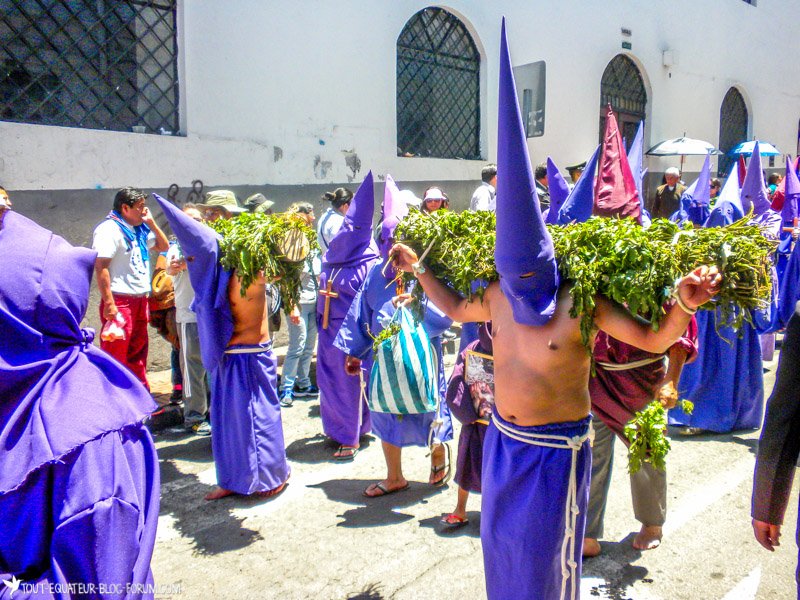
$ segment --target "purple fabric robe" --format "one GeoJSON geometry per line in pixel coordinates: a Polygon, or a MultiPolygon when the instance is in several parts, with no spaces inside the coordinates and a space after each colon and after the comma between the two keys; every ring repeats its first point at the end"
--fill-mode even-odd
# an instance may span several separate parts
{"type": "Polygon", "coordinates": [[[211,386],[214,391],[211,399],[212,439],[218,486],[244,495],[276,489],[289,478],[290,468],[287,462],[277,386],[277,360],[271,348],[271,342],[254,346],[231,345],[228,351],[259,350],[259,352],[225,353],[219,367],[211,373],[211,386]]]}
{"type": "MultiPolygon", "coordinates": [[[[373,266],[355,297],[333,344],[344,353],[360,358],[367,379],[372,368],[373,358],[372,348],[373,340],[369,333],[376,337],[396,311],[391,301],[396,291],[392,280],[394,276],[391,266],[386,269],[386,275],[381,273],[385,263],[378,263],[373,266]]],[[[385,413],[371,413],[373,432],[382,440],[399,447],[428,445],[431,429],[436,413],[427,413],[403,416],[401,421],[397,415],[385,413]]],[[[445,379],[440,336],[453,322],[431,303],[427,301],[423,326],[430,337],[438,359],[440,408],[438,417],[442,423],[433,429],[433,441],[448,442],[453,436],[452,422],[449,409],[444,401],[445,379]]]]}
{"type": "MultiPolygon", "coordinates": [[[[362,397],[359,378],[347,374],[345,370],[346,353],[333,345],[349,307],[372,265],[379,261],[379,251],[372,234],[372,219],[374,208],[373,176],[370,170],[354,196],[339,231],[330,243],[328,249],[322,259],[323,268],[320,277],[320,292],[317,303],[318,348],[317,357],[317,383],[320,390],[320,410],[325,434],[340,444],[348,446],[359,446],[359,437],[371,431],[370,415],[365,401],[362,397]],[[327,289],[328,280],[332,282],[332,290],[339,296],[328,299],[322,292],[327,289]],[[330,301],[328,327],[323,328],[325,301],[330,301]]],[[[368,382],[369,372],[365,371],[364,378],[368,382]]]]}
{"type": "MultiPolygon", "coordinates": [[[[584,536],[591,470],[591,450],[588,438],[577,452],[575,477],[576,485],[574,503],[578,511],[574,524],[566,522],[567,506],[573,451],[566,447],[555,448],[528,444],[499,431],[493,421],[485,435],[482,477],[481,539],[483,550],[487,597],[491,600],[578,598],[580,589],[582,540],[584,536]],[[564,558],[575,563],[575,575],[563,580],[562,568],[570,569],[568,564],[562,564],[562,547],[567,529],[572,529],[575,538],[572,553],[567,552],[564,558]],[[566,587],[566,594],[561,596],[562,586],[566,587]],[[574,585],[575,595],[570,594],[574,585]]],[[[534,427],[520,427],[505,421],[496,412],[492,418],[519,434],[525,434],[572,437],[585,435],[590,425],[590,417],[574,423],[560,423],[534,427]]]]}
{"type": "MultiPolygon", "coordinates": [[[[153,582],[150,567],[158,520],[160,481],[158,463],[153,440],[141,421],[156,408],[151,396],[126,368],[92,344],[93,331],[79,329],[87,307],[96,252],[75,247],[17,213],[8,212],[0,229],[0,253],[5,269],[0,281],[0,448],[0,582],[16,578],[24,582],[13,598],[53,598],[49,590],[82,584],[85,598],[152,598],[153,593],[135,591],[153,582]]],[[[0,584],[0,598],[10,598],[11,588],[0,584]]]]}
{"type": "MultiPolygon", "coordinates": [[[[326,289],[327,281],[334,274],[332,287],[339,296],[330,300],[328,329],[322,327],[325,299],[323,295],[319,296],[317,306],[318,341],[316,371],[320,392],[320,407],[324,433],[340,444],[357,447],[361,435],[371,432],[371,418],[365,399],[359,400],[361,394],[360,381],[358,377],[348,375],[345,371],[346,352],[335,346],[334,342],[349,308],[372,265],[379,261],[376,257],[371,260],[353,267],[323,268],[320,278],[320,290],[326,289]]],[[[369,370],[362,374],[368,383],[369,370]]]]}
{"type": "Polygon", "coordinates": [[[212,445],[218,484],[226,489],[243,494],[273,490],[286,481],[290,472],[285,453],[281,416],[277,393],[276,360],[270,344],[260,345],[257,353],[233,354],[226,353],[234,327],[228,294],[231,272],[223,269],[219,262],[218,234],[206,225],[195,222],[169,202],[155,195],[177,238],[187,262],[187,270],[196,296],[192,307],[197,315],[202,359],[209,375],[211,398],[212,445]]]}

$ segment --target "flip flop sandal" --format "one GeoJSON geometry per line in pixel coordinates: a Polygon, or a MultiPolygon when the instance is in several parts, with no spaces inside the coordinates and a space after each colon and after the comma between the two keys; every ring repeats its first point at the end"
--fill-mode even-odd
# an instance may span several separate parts
{"type": "Polygon", "coordinates": [[[444,486],[449,481],[452,474],[451,464],[452,466],[451,454],[451,450],[448,444],[445,442],[443,444],[446,449],[446,457],[445,464],[432,466],[429,479],[429,484],[438,487],[444,486]],[[431,482],[430,480],[435,478],[435,477],[444,470],[445,475],[437,481],[431,482]]]}
{"type": "Polygon", "coordinates": [[[409,488],[411,486],[408,482],[403,486],[398,488],[392,489],[387,488],[382,482],[370,486],[362,492],[362,495],[369,498],[376,498],[381,497],[395,493],[409,488]],[[367,492],[371,489],[376,489],[380,491],[380,493],[374,494],[370,494],[367,492]]]}
{"type": "Polygon", "coordinates": [[[465,517],[461,517],[454,514],[449,514],[440,520],[440,523],[444,525],[449,529],[454,529],[469,524],[469,519],[465,517]]]}
{"type": "Polygon", "coordinates": [[[359,448],[348,447],[341,444],[334,454],[334,458],[338,461],[352,461],[359,452],[359,448]],[[347,454],[341,454],[344,452],[350,452],[347,454]]]}

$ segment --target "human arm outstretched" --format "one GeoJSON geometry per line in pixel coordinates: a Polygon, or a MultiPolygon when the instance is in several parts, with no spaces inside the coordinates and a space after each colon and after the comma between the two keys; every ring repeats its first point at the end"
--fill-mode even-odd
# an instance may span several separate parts
{"type": "MultiPolygon", "coordinates": [[[[471,300],[466,299],[439,280],[433,275],[430,269],[423,266],[417,273],[417,277],[430,301],[445,313],[451,319],[462,323],[467,322],[477,322],[491,320],[488,297],[484,296],[482,300],[476,297],[471,300]]],[[[395,244],[389,252],[395,267],[406,272],[412,272],[419,259],[412,249],[402,244],[395,244]]]]}

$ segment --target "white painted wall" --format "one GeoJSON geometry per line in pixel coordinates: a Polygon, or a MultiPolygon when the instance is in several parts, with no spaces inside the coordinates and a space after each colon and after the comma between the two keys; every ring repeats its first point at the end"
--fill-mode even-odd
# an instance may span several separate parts
{"type": "MultiPolygon", "coordinates": [[[[429,4],[420,1],[314,0],[183,0],[180,7],[181,116],[185,138],[0,123],[0,183],[12,190],[112,189],[133,183],[146,188],[164,188],[174,181],[184,186],[199,177],[209,185],[287,185],[341,183],[354,177],[345,162],[346,152],[358,154],[363,168],[354,178],[359,182],[370,167],[380,177],[389,172],[399,181],[477,180],[483,162],[396,157],[395,119],[395,42],[407,19],[429,4]]],[[[648,115],[645,145],[684,134],[718,143],[720,104],[729,87],[736,84],[746,99],[751,116],[750,134],[775,143],[783,152],[795,154],[800,113],[800,37],[795,26],[800,0],[761,0],[756,8],[740,0],[615,0],[504,1],[454,0],[441,6],[457,14],[471,30],[482,53],[482,141],[487,160],[494,160],[500,17],[505,14],[514,64],[547,61],[546,135],[530,141],[532,159],[540,163],[548,153],[561,166],[587,158],[598,141],[600,79],[608,62],[620,51],[623,39],[634,45],[629,54],[641,67],[648,87],[648,115]],[[678,51],[679,63],[668,69],[661,65],[663,50],[678,51]],[[632,29],[632,38],[622,38],[620,27],[632,29]]],[[[649,161],[652,173],[666,167],[671,159],[649,161]]],[[[686,170],[699,170],[700,159],[688,159],[686,170]]]]}

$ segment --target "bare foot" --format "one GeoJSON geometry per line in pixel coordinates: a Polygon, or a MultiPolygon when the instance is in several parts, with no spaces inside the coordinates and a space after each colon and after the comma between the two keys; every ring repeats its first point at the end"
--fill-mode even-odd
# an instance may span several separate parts
{"type": "Polygon", "coordinates": [[[635,537],[633,541],[633,547],[639,550],[648,550],[656,548],[660,545],[663,533],[662,532],[662,527],[658,526],[645,526],[643,525],[639,533],[635,537]]]}
{"type": "Polygon", "coordinates": [[[582,557],[593,557],[599,555],[601,551],[601,547],[597,539],[590,538],[584,538],[583,542],[582,557]]]}
{"type": "Polygon", "coordinates": [[[277,495],[283,491],[286,486],[288,482],[288,476],[287,479],[275,489],[264,492],[259,492],[256,494],[262,498],[270,498],[277,495]]]}
{"type": "Polygon", "coordinates": [[[214,500],[219,499],[233,494],[236,492],[219,487],[215,487],[213,490],[204,496],[204,500],[214,500]]]}

